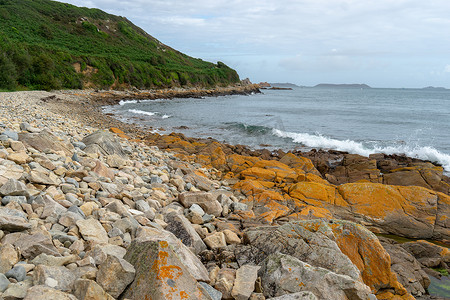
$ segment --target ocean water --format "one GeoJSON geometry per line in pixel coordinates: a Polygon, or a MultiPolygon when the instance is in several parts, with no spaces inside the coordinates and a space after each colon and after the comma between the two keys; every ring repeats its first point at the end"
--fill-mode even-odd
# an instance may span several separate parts
{"type": "Polygon", "coordinates": [[[332,149],[368,156],[373,153],[402,154],[436,162],[444,166],[446,172],[450,172],[450,90],[402,89],[343,89],[295,88],[291,90],[262,90],[262,94],[243,96],[239,95],[190,99],[152,100],[122,102],[118,105],[103,108],[105,112],[112,113],[120,120],[145,126],[161,133],[180,132],[193,137],[210,137],[233,144],[242,144],[257,148],[309,150],[313,148],[332,149]]]}

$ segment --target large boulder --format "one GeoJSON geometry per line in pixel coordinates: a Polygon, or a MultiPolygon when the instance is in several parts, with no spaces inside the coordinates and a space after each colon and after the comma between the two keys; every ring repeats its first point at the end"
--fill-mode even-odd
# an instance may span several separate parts
{"type": "Polygon", "coordinates": [[[99,130],[85,137],[82,141],[87,147],[83,151],[90,153],[95,153],[99,152],[103,155],[113,155],[115,154],[121,157],[125,158],[126,154],[122,147],[113,134],[107,131],[103,130],[99,130]]]}
{"type": "Polygon", "coordinates": [[[165,240],[141,242],[135,240],[129,247],[124,258],[132,264],[136,269],[136,278],[125,291],[122,297],[134,300],[141,299],[193,299],[212,300],[208,293],[204,293],[202,288],[184,265],[180,259],[175,253],[172,246],[165,240]]]}
{"type": "Polygon", "coordinates": [[[175,212],[171,212],[165,216],[165,220],[168,225],[165,229],[171,232],[181,240],[186,246],[191,247],[195,249],[195,253],[198,254],[207,248],[205,244],[201,238],[195,230],[192,225],[187,218],[182,215],[180,215],[175,212]]]}
{"type": "Polygon", "coordinates": [[[272,254],[265,259],[259,274],[262,280],[264,295],[268,297],[280,296],[286,294],[308,291],[312,292],[318,299],[333,299],[340,300],[355,299],[365,300],[369,298],[370,288],[363,283],[346,275],[338,274],[319,267],[314,267],[294,257],[284,254],[272,254]]]}
{"type": "Polygon", "coordinates": [[[405,288],[397,281],[395,274],[391,271],[390,258],[379,242],[376,236],[362,226],[351,222],[338,220],[331,220],[327,222],[322,220],[308,220],[287,223],[281,226],[272,226],[252,228],[244,232],[244,244],[236,247],[235,254],[239,264],[252,263],[259,264],[266,259],[268,255],[276,253],[287,254],[315,267],[319,267],[340,275],[345,275],[356,281],[361,280],[370,287],[374,293],[381,292],[386,289],[391,289],[396,296],[409,297],[405,288]]]}
{"type": "Polygon", "coordinates": [[[23,142],[25,145],[30,146],[42,152],[50,149],[54,151],[63,151],[68,157],[73,152],[73,148],[72,144],[63,142],[58,137],[45,130],[39,133],[31,133],[25,132],[19,133],[19,141],[23,142]]]}

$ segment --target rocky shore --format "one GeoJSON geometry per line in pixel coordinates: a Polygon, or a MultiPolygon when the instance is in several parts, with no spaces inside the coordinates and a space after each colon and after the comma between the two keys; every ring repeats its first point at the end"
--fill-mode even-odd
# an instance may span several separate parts
{"type": "MultiPolygon", "coordinates": [[[[341,153],[294,153],[253,151],[243,146],[224,145],[212,140],[191,139],[178,134],[163,135],[149,134],[144,129],[122,123],[101,113],[100,106],[138,97],[135,92],[61,91],[0,93],[0,299],[280,299],[446,299],[426,295],[430,282],[449,273],[450,255],[448,248],[425,240],[436,240],[446,244],[450,239],[450,210],[449,181],[439,166],[411,159],[378,155],[367,158],[341,153]],[[377,237],[374,233],[402,236],[413,239],[403,244],[385,237],[377,237]]],[[[204,96],[215,92],[191,91],[150,91],[138,94],[144,97],[204,96]]],[[[253,92],[239,88],[239,92],[253,92]]]]}

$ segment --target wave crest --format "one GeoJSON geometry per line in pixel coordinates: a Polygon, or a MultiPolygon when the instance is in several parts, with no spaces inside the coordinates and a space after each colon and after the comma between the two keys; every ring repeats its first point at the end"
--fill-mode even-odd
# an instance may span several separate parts
{"type": "Polygon", "coordinates": [[[347,152],[364,156],[369,156],[370,154],[383,153],[388,155],[397,154],[404,154],[410,157],[431,161],[442,165],[446,172],[450,172],[450,155],[441,152],[434,148],[428,146],[414,147],[405,144],[405,145],[381,147],[375,145],[371,148],[368,148],[362,143],[351,140],[339,140],[326,137],[322,135],[313,135],[305,133],[286,132],[277,129],[273,129],[272,134],[279,137],[292,139],[294,143],[299,143],[312,148],[321,148],[330,149],[347,152]]]}

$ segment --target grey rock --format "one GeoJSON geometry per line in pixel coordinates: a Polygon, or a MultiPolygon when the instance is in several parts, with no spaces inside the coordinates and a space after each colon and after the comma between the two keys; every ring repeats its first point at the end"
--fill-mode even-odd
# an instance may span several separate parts
{"type": "Polygon", "coordinates": [[[150,206],[147,201],[143,200],[139,200],[137,201],[136,202],[136,209],[143,212],[146,212],[150,210],[150,206]]]}
{"type": "Polygon", "coordinates": [[[10,283],[10,282],[4,274],[0,273],[0,293],[3,293],[8,287],[10,283]]]}
{"type": "Polygon", "coordinates": [[[243,265],[236,272],[236,276],[233,288],[231,293],[234,299],[240,300],[244,300],[248,299],[251,295],[255,288],[255,283],[258,276],[258,271],[260,268],[259,266],[243,265]]]}
{"type": "Polygon", "coordinates": [[[317,268],[307,264],[294,257],[283,254],[270,254],[262,264],[259,274],[261,277],[265,297],[272,297],[287,294],[305,291],[311,292],[320,299],[333,299],[340,300],[355,299],[366,300],[371,292],[369,287],[358,280],[345,275],[341,275],[322,268],[317,268]]]}
{"type": "Polygon", "coordinates": [[[136,237],[136,242],[156,241],[163,240],[167,241],[172,247],[176,254],[182,262],[187,268],[189,272],[196,280],[200,281],[209,282],[209,276],[208,271],[196,255],[186,246],[172,233],[168,231],[161,229],[145,227],[141,227],[137,232],[136,237]]]}
{"type": "Polygon", "coordinates": [[[308,291],[306,291],[302,292],[294,293],[290,294],[286,294],[278,297],[269,298],[266,300],[319,300],[313,293],[308,291]]]}
{"type": "Polygon", "coordinates": [[[126,154],[123,149],[121,145],[117,140],[114,135],[107,131],[99,130],[85,137],[82,141],[87,147],[83,150],[88,153],[94,153],[99,152],[104,155],[111,155],[116,154],[122,157],[126,157],[126,154]]]}
{"type": "Polygon", "coordinates": [[[99,270],[97,274],[97,283],[108,293],[115,298],[119,297],[125,289],[134,279],[136,271],[132,264],[125,260],[112,255],[108,255],[105,261],[99,266],[99,270]]]}
{"type": "Polygon", "coordinates": [[[93,258],[95,262],[96,265],[99,265],[103,263],[106,259],[108,255],[115,256],[119,258],[123,258],[126,253],[126,250],[122,247],[110,244],[105,244],[107,245],[97,245],[91,250],[87,253],[87,255],[93,258]]]}
{"type": "Polygon", "coordinates": [[[204,282],[199,282],[200,285],[211,298],[213,300],[221,300],[222,298],[222,293],[214,288],[208,284],[204,282]]]}
{"type": "Polygon", "coordinates": [[[24,196],[6,196],[2,198],[1,203],[4,205],[6,205],[10,203],[11,202],[15,202],[19,204],[22,204],[27,203],[27,198],[24,196]]]}
{"type": "Polygon", "coordinates": [[[193,212],[198,214],[202,216],[206,213],[205,212],[198,204],[192,204],[189,209],[190,212],[193,212]]]}
{"type": "Polygon", "coordinates": [[[77,258],[75,255],[71,255],[67,256],[59,257],[54,256],[45,254],[46,253],[42,253],[34,258],[31,262],[32,264],[37,265],[56,266],[63,266],[72,263],[76,262],[77,258]]]}
{"type": "Polygon", "coordinates": [[[9,243],[20,249],[23,257],[27,259],[32,259],[39,254],[44,253],[51,255],[57,256],[61,256],[53,244],[52,240],[49,236],[39,232],[30,235],[23,233],[14,233],[4,237],[3,242],[5,243],[9,243]]]}
{"type": "Polygon", "coordinates": [[[31,224],[26,220],[26,214],[18,210],[4,207],[0,207],[0,230],[4,230],[12,232],[22,231],[32,228],[31,224]]]}
{"type": "Polygon", "coordinates": [[[58,290],[69,292],[72,290],[74,282],[78,278],[74,272],[63,266],[51,266],[39,265],[34,269],[33,276],[33,281],[34,285],[45,285],[58,290]]]}
{"type": "Polygon", "coordinates": [[[151,184],[161,184],[163,183],[162,179],[158,176],[151,176],[150,181],[151,184]]]}
{"type": "Polygon", "coordinates": [[[181,240],[186,246],[195,248],[195,253],[198,254],[207,248],[205,244],[194,228],[193,228],[191,223],[182,215],[178,215],[176,212],[172,212],[166,215],[165,220],[168,225],[165,229],[171,232],[181,240]]]}
{"type": "Polygon", "coordinates": [[[79,185],[79,184],[74,178],[68,177],[69,178],[65,178],[65,180],[66,182],[71,184],[73,185],[77,188],[81,187],[79,185]]]}
{"type": "Polygon", "coordinates": [[[172,247],[167,241],[163,240],[150,241],[142,242],[134,240],[129,247],[124,258],[136,267],[136,277],[132,284],[126,290],[123,295],[124,298],[135,299],[180,299],[184,298],[193,300],[198,299],[211,299],[208,294],[203,293],[201,287],[196,280],[175,253],[172,247]],[[171,270],[170,275],[168,276],[167,270],[171,270]]]}
{"type": "Polygon", "coordinates": [[[61,142],[57,137],[48,131],[44,130],[44,131],[37,133],[27,133],[25,132],[19,133],[19,140],[25,144],[34,148],[39,151],[43,152],[48,149],[56,151],[63,151],[67,155],[71,155],[74,147],[70,144],[61,142]]]}
{"type": "Polygon", "coordinates": [[[248,206],[246,204],[238,202],[233,202],[230,207],[234,211],[246,211],[248,210],[248,206]]]}
{"type": "Polygon", "coordinates": [[[28,280],[26,281],[19,282],[17,283],[13,283],[8,286],[7,290],[5,290],[2,296],[4,300],[9,300],[24,299],[27,294],[27,290],[31,287],[32,283],[28,280]]]}
{"type": "Polygon", "coordinates": [[[119,228],[115,227],[112,228],[114,229],[111,229],[108,233],[108,235],[110,238],[118,236],[123,238],[124,234],[119,228]]]}
{"type": "Polygon", "coordinates": [[[198,204],[206,213],[211,214],[217,217],[221,215],[222,210],[222,206],[220,204],[217,200],[213,198],[212,194],[207,192],[186,192],[179,194],[179,200],[185,208],[189,208],[194,204],[198,204]]]}
{"type": "Polygon", "coordinates": [[[4,135],[5,135],[15,141],[18,141],[19,140],[19,136],[17,132],[9,130],[7,130],[2,133],[4,135]]]}
{"type": "Polygon", "coordinates": [[[87,218],[86,217],[86,215],[84,213],[78,206],[74,205],[70,207],[69,207],[67,211],[70,213],[73,213],[79,216],[83,219],[87,218]]]}
{"type": "Polygon", "coordinates": [[[0,189],[0,194],[3,196],[28,196],[29,194],[25,185],[25,184],[13,178],[10,178],[0,189]]]}
{"type": "Polygon", "coordinates": [[[19,282],[25,280],[26,274],[27,273],[25,268],[23,266],[17,265],[12,268],[12,269],[5,273],[5,276],[8,278],[14,278],[19,282]]]}
{"type": "Polygon", "coordinates": [[[52,217],[58,219],[60,215],[67,211],[67,209],[47,195],[42,195],[44,196],[39,195],[39,196],[31,198],[30,199],[32,203],[32,204],[37,205],[44,207],[44,210],[40,217],[43,218],[52,217]]]}
{"type": "Polygon", "coordinates": [[[73,146],[82,150],[83,150],[87,147],[86,146],[83,142],[76,141],[78,142],[72,142],[72,144],[73,146]]]}

